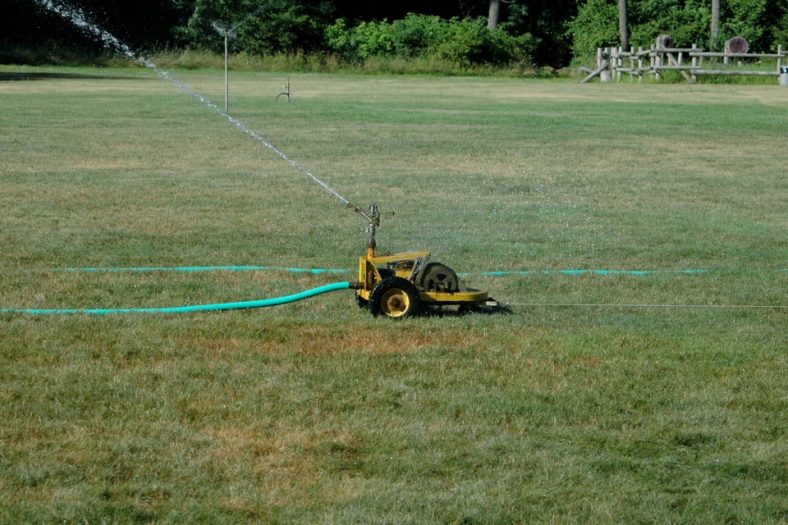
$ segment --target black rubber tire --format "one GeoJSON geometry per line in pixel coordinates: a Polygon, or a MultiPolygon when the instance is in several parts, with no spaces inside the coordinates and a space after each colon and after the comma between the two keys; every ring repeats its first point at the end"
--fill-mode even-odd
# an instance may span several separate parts
{"type": "Polygon", "coordinates": [[[373,316],[383,315],[392,319],[401,319],[414,316],[419,313],[421,307],[418,291],[413,283],[403,278],[394,276],[384,279],[373,288],[370,294],[369,308],[373,316]]]}

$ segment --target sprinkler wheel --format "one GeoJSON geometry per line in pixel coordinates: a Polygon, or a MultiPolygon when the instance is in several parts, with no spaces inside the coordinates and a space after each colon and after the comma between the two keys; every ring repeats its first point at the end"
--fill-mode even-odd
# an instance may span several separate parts
{"type": "Polygon", "coordinates": [[[370,294],[369,305],[370,311],[374,316],[383,315],[390,318],[397,319],[410,317],[418,313],[420,309],[419,292],[411,282],[401,277],[387,277],[375,285],[370,294]]]}

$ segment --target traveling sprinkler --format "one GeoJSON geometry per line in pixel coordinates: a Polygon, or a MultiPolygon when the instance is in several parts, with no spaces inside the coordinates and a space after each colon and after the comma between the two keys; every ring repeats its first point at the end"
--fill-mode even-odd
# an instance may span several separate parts
{"type": "Polygon", "coordinates": [[[442,263],[430,261],[430,251],[415,251],[381,255],[377,253],[376,232],[380,225],[380,212],[376,204],[372,204],[367,212],[353,205],[349,206],[367,220],[367,238],[366,253],[359,258],[358,281],[353,283],[358,307],[369,309],[373,315],[396,319],[411,317],[423,311],[438,310],[444,307],[455,307],[460,314],[469,312],[502,309],[500,303],[490,297],[487,291],[467,287],[452,269],[442,263]]]}
{"type": "Polygon", "coordinates": [[[223,37],[224,41],[224,112],[227,113],[228,109],[229,87],[228,82],[228,39],[237,37],[236,29],[246,21],[240,22],[229,28],[224,24],[215,21],[211,23],[212,27],[223,37]]]}

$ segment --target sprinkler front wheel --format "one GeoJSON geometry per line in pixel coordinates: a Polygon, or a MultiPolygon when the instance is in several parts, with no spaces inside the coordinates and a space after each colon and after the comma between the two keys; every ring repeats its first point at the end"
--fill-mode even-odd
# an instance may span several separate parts
{"type": "Polygon", "coordinates": [[[401,319],[415,315],[420,309],[419,293],[414,284],[403,278],[394,276],[386,278],[376,284],[370,293],[369,305],[371,313],[375,316],[382,315],[394,319],[401,319]]]}

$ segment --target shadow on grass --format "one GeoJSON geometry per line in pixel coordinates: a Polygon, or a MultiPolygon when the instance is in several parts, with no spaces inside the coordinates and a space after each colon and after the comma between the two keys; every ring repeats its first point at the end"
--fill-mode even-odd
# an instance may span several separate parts
{"type": "Polygon", "coordinates": [[[451,306],[438,306],[432,305],[428,306],[424,306],[418,315],[428,317],[454,317],[470,315],[504,315],[513,314],[512,309],[504,304],[500,304],[493,306],[480,305],[465,308],[461,307],[459,308],[451,306]]]}
{"type": "MultiPolygon", "coordinates": [[[[448,305],[422,304],[415,317],[434,317],[438,318],[447,317],[460,317],[473,314],[484,315],[510,315],[514,313],[509,306],[499,302],[497,305],[470,305],[463,307],[459,307],[455,305],[448,305]]],[[[363,310],[368,311],[367,302],[356,297],[356,305],[363,310]]],[[[379,317],[386,317],[382,315],[379,317]]]]}
{"type": "Polygon", "coordinates": [[[105,75],[70,73],[46,72],[0,72],[0,82],[17,81],[54,80],[60,79],[67,80],[150,80],[143,77],[133,76],[105,75]]]}

